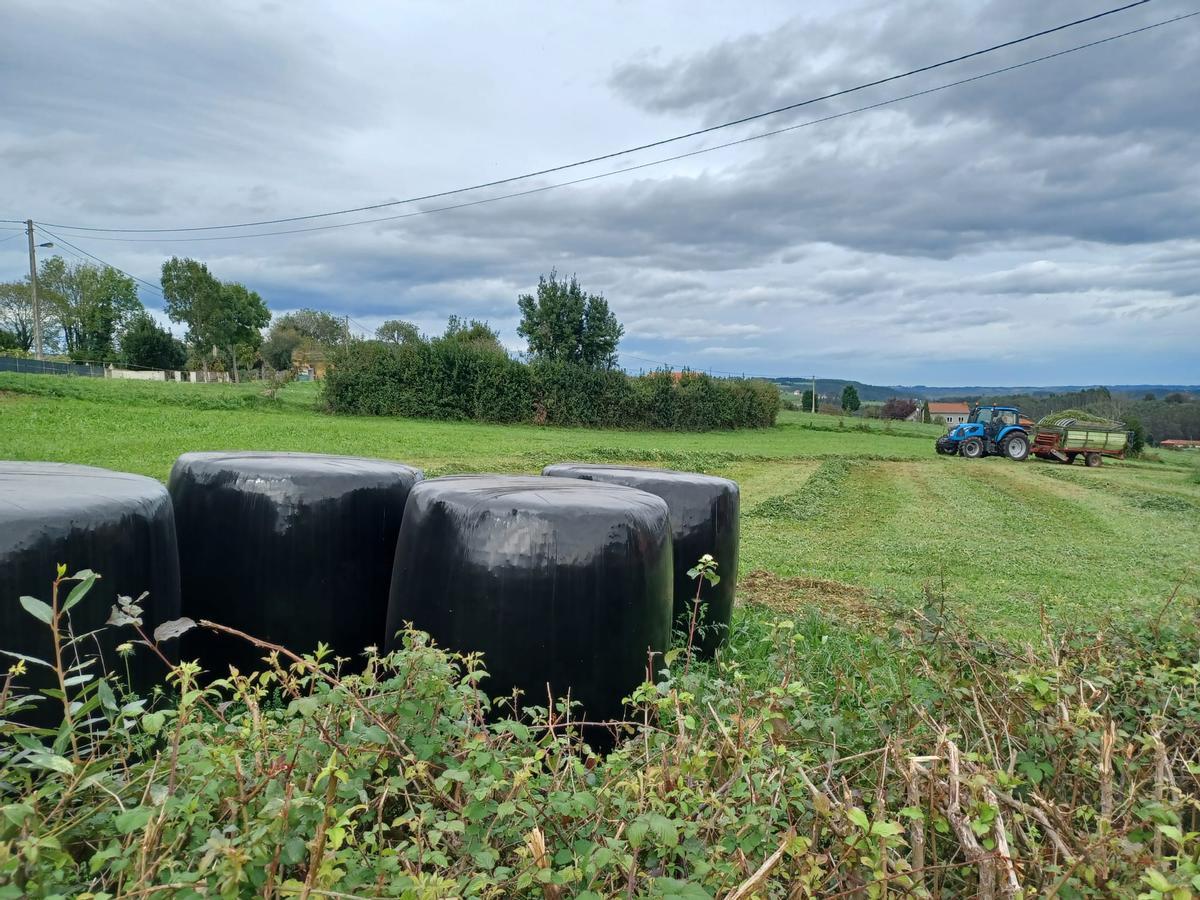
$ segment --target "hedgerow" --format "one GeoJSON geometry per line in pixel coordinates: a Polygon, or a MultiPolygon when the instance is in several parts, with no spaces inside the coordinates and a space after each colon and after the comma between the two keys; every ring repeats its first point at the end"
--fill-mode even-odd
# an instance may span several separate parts
{"type": "Polygon", "coordinates": [[[332,412],[507,423],[518,422],[569,426],[639,428],[690,431],[773,426],[778,406],[778,391],[767,382],[742,379],[717,379],[702,373],[657,372],[634,378],[620,371],[551,360],[522,363],[495,349],[441,339],[396,345],[373,341],[356,342],[337,350],[323,387],[325,406],[332,412]]]}
{"type": "MultiPolygon", "coordinates": [[[[1200,696],[1197,629],[1154,621],[1104,633],[1081,628],[1045,634],[1042,645],[1018,648],[968,632],[934,605],[893,619],[875,635],[852,635],[822,619],[779,620],[744,611],[728,654],[711,664],[693,661],[685,645],[654,661],[660,677],[635,689],[614,750],[602,757],[587,748],[566,704],[514,711],[483,696],[484,660],[444,652],[415,631],[389,656],[368,650],[360,674],[348,674],[322,650],[307,658],[212,623],[198,623],[263,649],[264,669],[204,682],[191,662],[171,667],[168,690],[139,699],[70,632],[68,606],[85,601],[91,573],[80,573],[80,589],[62,600],[70,579],[59,577],[47,603],[25,597],[26,610],[59,635],[64,660],[16,659],[0,692],[5,737],[0,747],[0,896],[259,896],[726,897],[946,896],[1187,897],[1200,887],[1197,815],[1200,696]],[[48,670],[57,686],[41,696],[64,706],[70,723],[54,731],[20,727],[9,718],[25,704],[26,667],[48,670]]],[[[162,652],[187,621],[144,635],[137,605],[123,599],[111,626],[132,629],[128,652],[162,652]]]]}

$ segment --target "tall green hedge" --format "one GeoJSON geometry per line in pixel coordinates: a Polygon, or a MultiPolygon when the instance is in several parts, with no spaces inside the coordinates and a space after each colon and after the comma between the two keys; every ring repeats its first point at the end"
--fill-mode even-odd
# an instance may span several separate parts
{"type": "Polygon", "coordinates": [[[593,369],[566,362],[544,361],[525,364],[497,351],[445,340],[436,339],[397,345],[374,341],[355,342],[336,351],[324,385],[323,398],[330,412],[508,423],[517,422],[575,426],[660,429],[693,431],[773,426],[779,403],[778,389],[766,381],[714,378],[702,373],[661,371],[634,378],[618,370],[593,369]]]}

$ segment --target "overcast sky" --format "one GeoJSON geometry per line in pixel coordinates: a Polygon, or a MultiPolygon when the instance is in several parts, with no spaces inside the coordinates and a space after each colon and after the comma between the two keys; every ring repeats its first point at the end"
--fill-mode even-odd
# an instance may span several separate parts
{"type": "MultiPolygon", "coordinates": [[[[309,305],[352,317],[357,332],[398,316],[436,333],[450,314],[487,319],[516,350],[516,298],[554,266],[606,296],[626,328],[621,361],[630,369],[667,364],[769,375],[808,374],[894,384],[1196,383],[1200,371],[1200,16],[1012,72],[741,146],[515,199],[378,223],[298,234],[183,242],[56,229],[67,241],[154,283],[165,256],[189,255],[260,292],[275,313],[309,305]]],[[[5,0],[0,4],[0,217],[115,229],[198,226],[295,216],[422,195],[565,163],[733,119],[940,60],[1118,5],[1112,2],[1006,0],[984,3],[890,0],[870,3],[582,2],[565,4],[424,2],[5,0]]],[[[1192,11],[1196,3],[1155,0],[1139,8],[956,65],[699,138],[503,188],[339,218],[241,230],[248,234],[414,212],[611,171],[922,90],[1192,11]]],[[[25,241],[16,231],[0,231],[0,281],[26,274],[25,241]]]]}

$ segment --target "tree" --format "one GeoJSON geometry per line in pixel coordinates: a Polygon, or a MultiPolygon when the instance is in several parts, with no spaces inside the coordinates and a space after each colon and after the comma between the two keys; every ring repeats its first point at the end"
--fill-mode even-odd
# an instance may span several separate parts
{"type": "MultiPolygon", "coordinates": [[[[217,347],[228,353],[234,375],[234,381],[238,380],[237,352],[234,346],[239,344],[256,349],[262,342],[261,330],[270,320],[270,313],[259,295],[238,282],[221,282],[210,273],[206,265],[191,259],[173,257],[162,265],[162,284],[167,313],[171,320],[188,325],[187,341],[192,347],[194,357],[206,362],[210,348],[217,347]]],[[[207,363],[201,363],[207,372],[207,363]]]]}
{"type": "Polygon", "coordinates": [[[144,311],[134,280],[113,268],[86,263],[68,264],[58,255],[43,260],[38,274],[40,298],[44,299],[43,308],[48,310],[61,329],[64,350],[75,360],[109,361],[116,356],[116,346],[119,335],[134,316],[144,311]]]}
{"type": "Polygon", "coordinates": [[[0,328],[0,351],[19,350],[18,342],[15,334],[7,329],[0,328]]]}
{"type": "Polygon", "coordinates": [[[1128,433],[1128,438],[1127,455],[1135,457],[1140,456],[1145,447],[1147,440],[1146,432],[1144,427],[1139,419],[1132,417],[1127,417],[1125,423],[1128,433]]]}
{"type": "Polygon", "coordinates": [[[303,337],[324,348],[332,348],[349,341],[351,337],[347,321],[328,312],[308,308],[304,308],[278,317],[275,322],[275,327],[294,330],[303,337]]]}
{"type": "Polygon", "coordinates": [[[121,338],[121,360],[128,365],[156,369],[174,370],[183,368],[187,359],[187,351],[183,344],[166,329],[159,326],[149,314],[143,313],[134,317],[127,326],[121,338]]]}
{"type": "Polygon", "coordinates": [[[841,407],[845,412],[853,413],[860,409],[861,403],[856,387],[848,383],[843,389],[841,399],[841,407]]]}
{"type": "Polygon", "coordinates": [[[916,411],[917,405],[912,399],[894,397],[888,399],[883,405],[881,412],[882,418],[895,419],[906,419],[916,411]]]}
{"type": "Polygon", "coordinates": [[[499,339],[499,333],[486,323],[474,319],[466,320],[452,314],[448,320],[442,339],[471,346],[477,349],[505,352],[504,348],[499,339]]]}
{"type": "Polygon", "coordinates": [[[300,332],[293,328],[280,328],[277,322],[271,329],[260,349],[261,357],[271,368],[281,371],[286,371],[292,369],[293,353],[306,339],[300,332]]]}
{"type": "MultiPolygon", "coordinates": [[[[0,327],[11,334],[17,350],[29,352],[34,348],[34,326],[32,302],[29,283],[25,282],[0,282],[0,327]]],[[[56,350],[58,345],[57,336],[57,326],[52,317],[47,318],[43,309],[43,344],[47,349],[56,350]]]]}
{"type": "Polygon", "coordinates": [[[393,319],[384,321],[376,330],[375,335],[376,339],[384,342],[402,345],[419,343],[422,339],[419,331],[413,323],[403,320],[393,319]]]}
{"type": "Polygon", "coordinates": [[[800,410],[806,412],[812,412],[814,399],[812,389],[806,389],[801,397],[800,410]]]}
{"type": "Polygon", "coordinates": [[[522,317],[517,333],[527,340],[530,354],[537,358],[571,362],[597,368],[609,368],[615,365],[617,347],[624,332],[603,296],[584,293],[575,276],[568,281],[558,279],[556,270],[552,270],[549,277],[540,276],[536,296],[526,294],[519,297],[518,304],[522,317]]]}

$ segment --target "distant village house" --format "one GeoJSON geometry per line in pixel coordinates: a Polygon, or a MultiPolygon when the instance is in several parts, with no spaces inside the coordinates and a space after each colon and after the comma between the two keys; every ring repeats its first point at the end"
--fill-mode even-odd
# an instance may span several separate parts
{"type": "Polygon", "coordinates": [[[965,423],[970,415],[970,408],[966,403],[929,401],[928,406],[930,420],[936,422],[940,420],[949,426],[965,423]]]}

